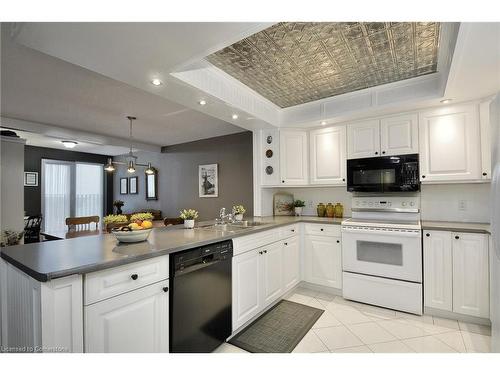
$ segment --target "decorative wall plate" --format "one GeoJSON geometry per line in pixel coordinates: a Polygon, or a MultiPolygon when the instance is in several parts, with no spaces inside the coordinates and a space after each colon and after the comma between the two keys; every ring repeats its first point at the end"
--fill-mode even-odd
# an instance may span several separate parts
{"type": "Polygon", "coordinates": [[[268,144],[271,144],[273,139],[274,138],[270,135],[268,136],[267,136],[266,140],[268,144]]]}
{"type": "Polygon", "coordinates": [[[269,166],[267,166],[265,170],[267,172],[265,173],[269,175],[273,174],[273,167],[269,166]]]}
{"type": "Polygon", "coordinates": [[[269,149],[266,151],[266,156],[267,158],[271,158],[273,155],[273,151],[269,149]]]}

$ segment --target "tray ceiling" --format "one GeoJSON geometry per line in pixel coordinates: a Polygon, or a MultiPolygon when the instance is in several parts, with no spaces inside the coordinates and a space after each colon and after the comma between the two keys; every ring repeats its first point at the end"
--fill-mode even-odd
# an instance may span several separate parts
{"type": "Polygon", "coordinates": [[[283,22],[272,26],[219,51],[207,57],[208,61],[237,79],[280,107],[284,108],[354,91],[437,72],[440,23],[434,22],[403,23],[395,22],[303,23],[283,22]]]}

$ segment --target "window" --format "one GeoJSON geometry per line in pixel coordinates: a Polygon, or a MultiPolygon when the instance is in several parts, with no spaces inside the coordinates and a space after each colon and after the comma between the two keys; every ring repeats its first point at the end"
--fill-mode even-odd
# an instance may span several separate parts
{"type": "Polygon", "coordinates": [[[68,217],[79,216],[98,216],[102,218],[103,210],[103,165],[99,164],[72,162],[49,160],[42,160],[42,206],[44,231],[51,232],[62,231],[66,231],[65,219],[68,217]]]}

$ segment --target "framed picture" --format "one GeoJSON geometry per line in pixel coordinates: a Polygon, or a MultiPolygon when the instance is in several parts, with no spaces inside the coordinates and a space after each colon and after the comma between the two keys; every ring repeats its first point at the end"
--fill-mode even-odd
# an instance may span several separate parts
{"type": "Polygon", "coordinates": [[[207,165],[199,165],[199,197],[218,197],[218,164],[211,164],[207,165]]]}
{"type": "Polygon", "coordinates": [[[154,172],[153,174],[145,174],[145,187],[146,199],[147,201],[154,200],[158,200],[158,183],[157,178],[158,172],[155,168],[154,170],[153,168],[154,172]]]}
{"type": "Polygon", "coordinates": [[[293,210],[294,197],[292,194],[284,192],[276,192],[273,197],[273,216],[288,216],[293,215],[294,209],[293,210]]]}
{"type": "Polygon", "coordinates": [[[138,177],[136,176],[129,178],[129,194],[138,194],[138,177]]]}
{"type": "Polygon", "coordinates": [[[128,178],[124,177],[126,178],[120,178],[120,194],[124,195],[127,194],[128,194],[128,178]]]}
{"type": "Polygon", "coordinates": [[[24,172],[24,186],[38,186],[38,172],[24,172]]]}

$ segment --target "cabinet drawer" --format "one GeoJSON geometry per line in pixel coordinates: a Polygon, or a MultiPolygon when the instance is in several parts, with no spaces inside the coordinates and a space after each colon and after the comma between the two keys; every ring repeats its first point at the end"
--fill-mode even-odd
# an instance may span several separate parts
{"type": "Polygon", "coordinates": [[[85,305],[91,304],[153,283],[167,279],[169,276],[169,256],[162,256],[101,271],[91,273],[85,276],[85,305]]]}
{"type": "Polygon", "coordinates": [[[276,228],[261,232],[240,237],[234,238],[233,241],[233,256],[235,256],[246,252],[269,244],[280,240],[281,238],[280,228],[276,228]]]}
{"type": "Polygon", "coordinates": [[[281,239],[284,239],[289,237],[294,236],[299,234],[299,224],[294,224],[292,225],[291,225],[283,227],[280,228],[280,235],[281,239]]]}
{"type": "Polygon", "coordinates": [[[327,224],[314,224],[306,223],[305,226],[305,233],[309,235],[332,236],[336,237],[340,237],[341,235],[341,226],[339,225],[327,224]]]}

